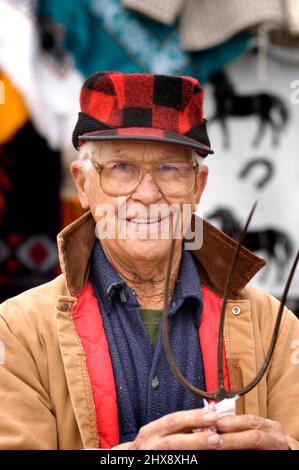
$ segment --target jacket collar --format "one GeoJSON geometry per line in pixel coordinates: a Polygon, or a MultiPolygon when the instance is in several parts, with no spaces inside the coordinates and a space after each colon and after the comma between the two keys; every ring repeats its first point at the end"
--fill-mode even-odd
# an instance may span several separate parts
{"type": "MultiPolygon", "coordinates": [[[[57,238],[60,264],[61,268],[66,280],[67,289],[72,296],[78,294],[88,280],[90,264],[89,262],[93,247],[96,240],[95,231],[95,222],[90,211],[69,225],[59,233],[57,238]]],[[[225,286],[225,282],[231,265],[232,258],[238,243],[229,237],[205,220],[203,220],[203,244],[201,248],[191,251],[198,261],[197,265],[201,281],[204,283],[218,295],[223,296],[225,286]]],[[[234,276],[229,294],[230,298],[237,298],[240,292],[258,271],[265,265],[265,261],[255,255],[242,246],[239,256],[234,276]]],[[[201,223],[200,217],[194,214],[192,221],[192,228],[201,223]]]]}

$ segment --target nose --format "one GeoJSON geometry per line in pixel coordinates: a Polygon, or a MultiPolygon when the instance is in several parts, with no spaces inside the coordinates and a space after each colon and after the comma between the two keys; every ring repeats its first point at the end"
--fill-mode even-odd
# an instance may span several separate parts
{"type": "Polygon", "coordinates": [[[143,177],[137,188],[131,196],[131,199],[142,202],[144,204],[156,203],[157,201],[161,200],[163,196],[153,178],[151,173],[147,172],[143,177]]]}

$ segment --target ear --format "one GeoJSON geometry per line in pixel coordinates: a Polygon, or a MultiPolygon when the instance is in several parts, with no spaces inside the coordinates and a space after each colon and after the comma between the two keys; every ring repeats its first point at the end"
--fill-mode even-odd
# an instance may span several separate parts
{"type": "Polygon", "coordinates": [[[80,162],[76,161],[75,161],[71,163],[70,168],[71,174],[76,187],[80,203],[83,209],[89,209],[90,207],[89,199],[86,188],[87,184],[86,185],[87,180],[86,179],[86,173],[80,162]]]}
{"type": "Polygon", "coordinates": [[[200,202],[201,196],[205,188],[207,181],[208,175],[208,171],[209,171],[207,166],[203,164],[200,168],[200,172],[196,175],[196,178],[194,192],[194,203],[197,204],[200,202]]]}

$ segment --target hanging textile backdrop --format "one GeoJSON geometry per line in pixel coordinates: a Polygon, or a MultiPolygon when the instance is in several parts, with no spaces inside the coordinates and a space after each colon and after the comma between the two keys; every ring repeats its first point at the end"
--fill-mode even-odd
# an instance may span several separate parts
{"type": "MultiPolygon", "coordinates": [[[[228,80],[225,87],[223,77],[212,77],[216,84],[222,83],[225,103],[222,96],[215,97],[215,88],[212,82],[206,88],[206,112],[209,122],[208,129],[215,155],[207,158],[207,163],[210,171],[208,184],[202,202],[200,210],[202,214],[217,226],[234,237],[238,235],[254,202],[259,201],[246,241],[248,247],[268,261],[266,268],[254,278],[253,284],[279,298],[282,293],[282,288],[298,245],[299,237],[299,134],[298,130],[299,114],[299,103],[296,104],[296,91],[291,88],[292,81],[299,79],[298,66],[282,63],[270,58],[267,65],[267,78],[261,82],[258,77],[257,57],[250,51],[230,64],[224,71],[228,80]],[[224,129],[221,125],[221,116],[228,114],[241,114],[245,116],[231,115],[224,119],[224,129]]],[[[289,305],[296,310],[299,306],[299,270],[298,268],[289,296],[289,305]]]]}

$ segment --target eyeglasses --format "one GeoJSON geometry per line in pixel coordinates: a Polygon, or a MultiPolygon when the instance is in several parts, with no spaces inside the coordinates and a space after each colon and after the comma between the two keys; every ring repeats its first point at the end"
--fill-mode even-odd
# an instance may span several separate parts
{"type": "Polygon", "coordinates": [[[101,189],[107,194],[113,196],[125,196],[134,192],[137,188],[146,173],[150,173],[157,186],[162,193],[167,196],[184,196],[193,191],[195,184],[196,176],[199,172],[199,163],[191,159],[188,161],[181,160],[173,161],[164,161],[140,164],[135,161],[113,161],[103,164],[91,159],[91,161],[100,178],[101,189]]]}

